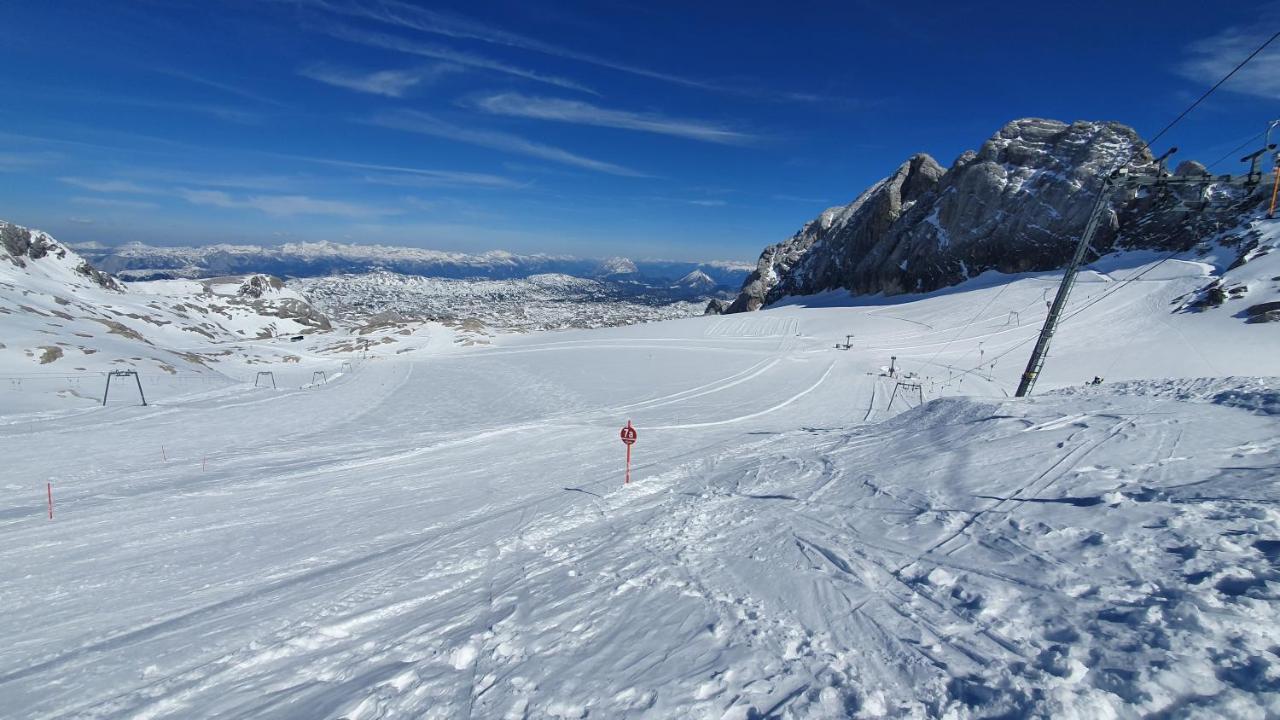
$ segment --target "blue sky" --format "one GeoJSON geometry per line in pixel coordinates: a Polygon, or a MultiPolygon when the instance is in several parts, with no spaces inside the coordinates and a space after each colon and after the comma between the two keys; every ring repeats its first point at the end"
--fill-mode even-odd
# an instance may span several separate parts
{"type": "MultiPolygon", "coordinates": [[[[931,153],[945,166],[1016,117],[1119,120],[1150,136],[1280,25],[1280,5],[1242,2],[1074,2],[1067,13],[1062,5],[926,2],[901,10],[879,1],[760,3],[716,2],[398,2],[391,0],[133,1],[51,0],[0,4],[6,58],[0,65],[0,218],[39,227],[67,240],[164,244],[259,243],[326,240],[439,248],[697,259],[751,259],[830,205],[846,203],[917,150],[931,153]]],[[[1280,117],[1280,45],[1272,48],[1166,137],[1181,159],[1215,160],[1280,117]]],[[[1234,156],[1214,170],[1236,171],[1234,156]]]]}

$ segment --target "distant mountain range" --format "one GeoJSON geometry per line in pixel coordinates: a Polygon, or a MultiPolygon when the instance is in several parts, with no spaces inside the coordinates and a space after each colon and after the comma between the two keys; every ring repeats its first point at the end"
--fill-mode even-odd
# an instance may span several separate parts
{"type": "Polygon", "coordinates": [[[518,279],[543,274],[559,274],[591,279],[629,280],[646,285],[668,287],[697,272],[710,279],[714,285],[736,289],[756,266],[747,263],[727,261],[700,262],[657,260],[634,260],[623,257],[587,258],[563,255],[534,254],[524,255],[500,251],[472,254],[413,248],[316,242],[268,246],[223,244],[199,247],[163,247],[132,243],[114,247],[91,243],[75,245],[74,249],[99,269],[127,280],[197,278],[262,272],[284,278],[300,278],[379,271],[438,278],[518,279]]]}

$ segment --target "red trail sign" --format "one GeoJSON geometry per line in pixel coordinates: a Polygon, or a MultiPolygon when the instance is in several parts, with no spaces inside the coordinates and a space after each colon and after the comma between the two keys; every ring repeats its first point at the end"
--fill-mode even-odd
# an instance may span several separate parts
{"type": "Polygon", "coordinates": [[[620,437],[626,448],[626,474],[624,484],[629,484],[631,451],[631,447],[637,440],[638,435],[636,429],[632,426],[632,422],[628,420],[627,425],[620,430],[620,437]]]}

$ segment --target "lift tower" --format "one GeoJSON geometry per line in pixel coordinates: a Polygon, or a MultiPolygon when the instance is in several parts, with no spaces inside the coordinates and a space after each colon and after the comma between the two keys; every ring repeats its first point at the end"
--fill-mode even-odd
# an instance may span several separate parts
{"type": "Polygon", "coordinates": [[[1202,211],[1208,205],[1207,192],[1210,185],[1224,185],[1241,186],[1251,190],[1262,181],[1261,158],[1277,145],[1269,144],[1262,149],[1240,159],[1250,164],[1250,171],[1244,176],[1221,175],[1216,177],[1208,173],[1172,176],[1166,169],[1165,162],[1178,148],[1173,148],[1156,160],[1155,174],[1129,174],[1127,168],[1119,168],[1105,178],[1082,234],[1053,301],[1017,390],[1016,397],[1025,397],[1030,393],[1041,372],[1052,340],[1084,256],[1092,241],[1102,217],[1109,208],[1112,194],[1121,189],[1138,190],[1144,188],[1155,188],[1163,192],[1171,187],[1187,187],[1198,188],[1201,200],[1196,207],[1184,207],[1188,211],[1202,211]]]}

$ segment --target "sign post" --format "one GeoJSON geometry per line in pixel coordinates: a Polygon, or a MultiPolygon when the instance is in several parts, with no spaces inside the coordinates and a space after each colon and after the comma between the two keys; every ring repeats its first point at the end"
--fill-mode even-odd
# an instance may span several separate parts
{"type": "Polygon", "coordinates": [[[629,485],[631,453],[631,446],[637,441],[637,432],[629,419],[626,426],[621,429],[620,437],[626,448],[626,473],[624,483],[629,485]]]}

